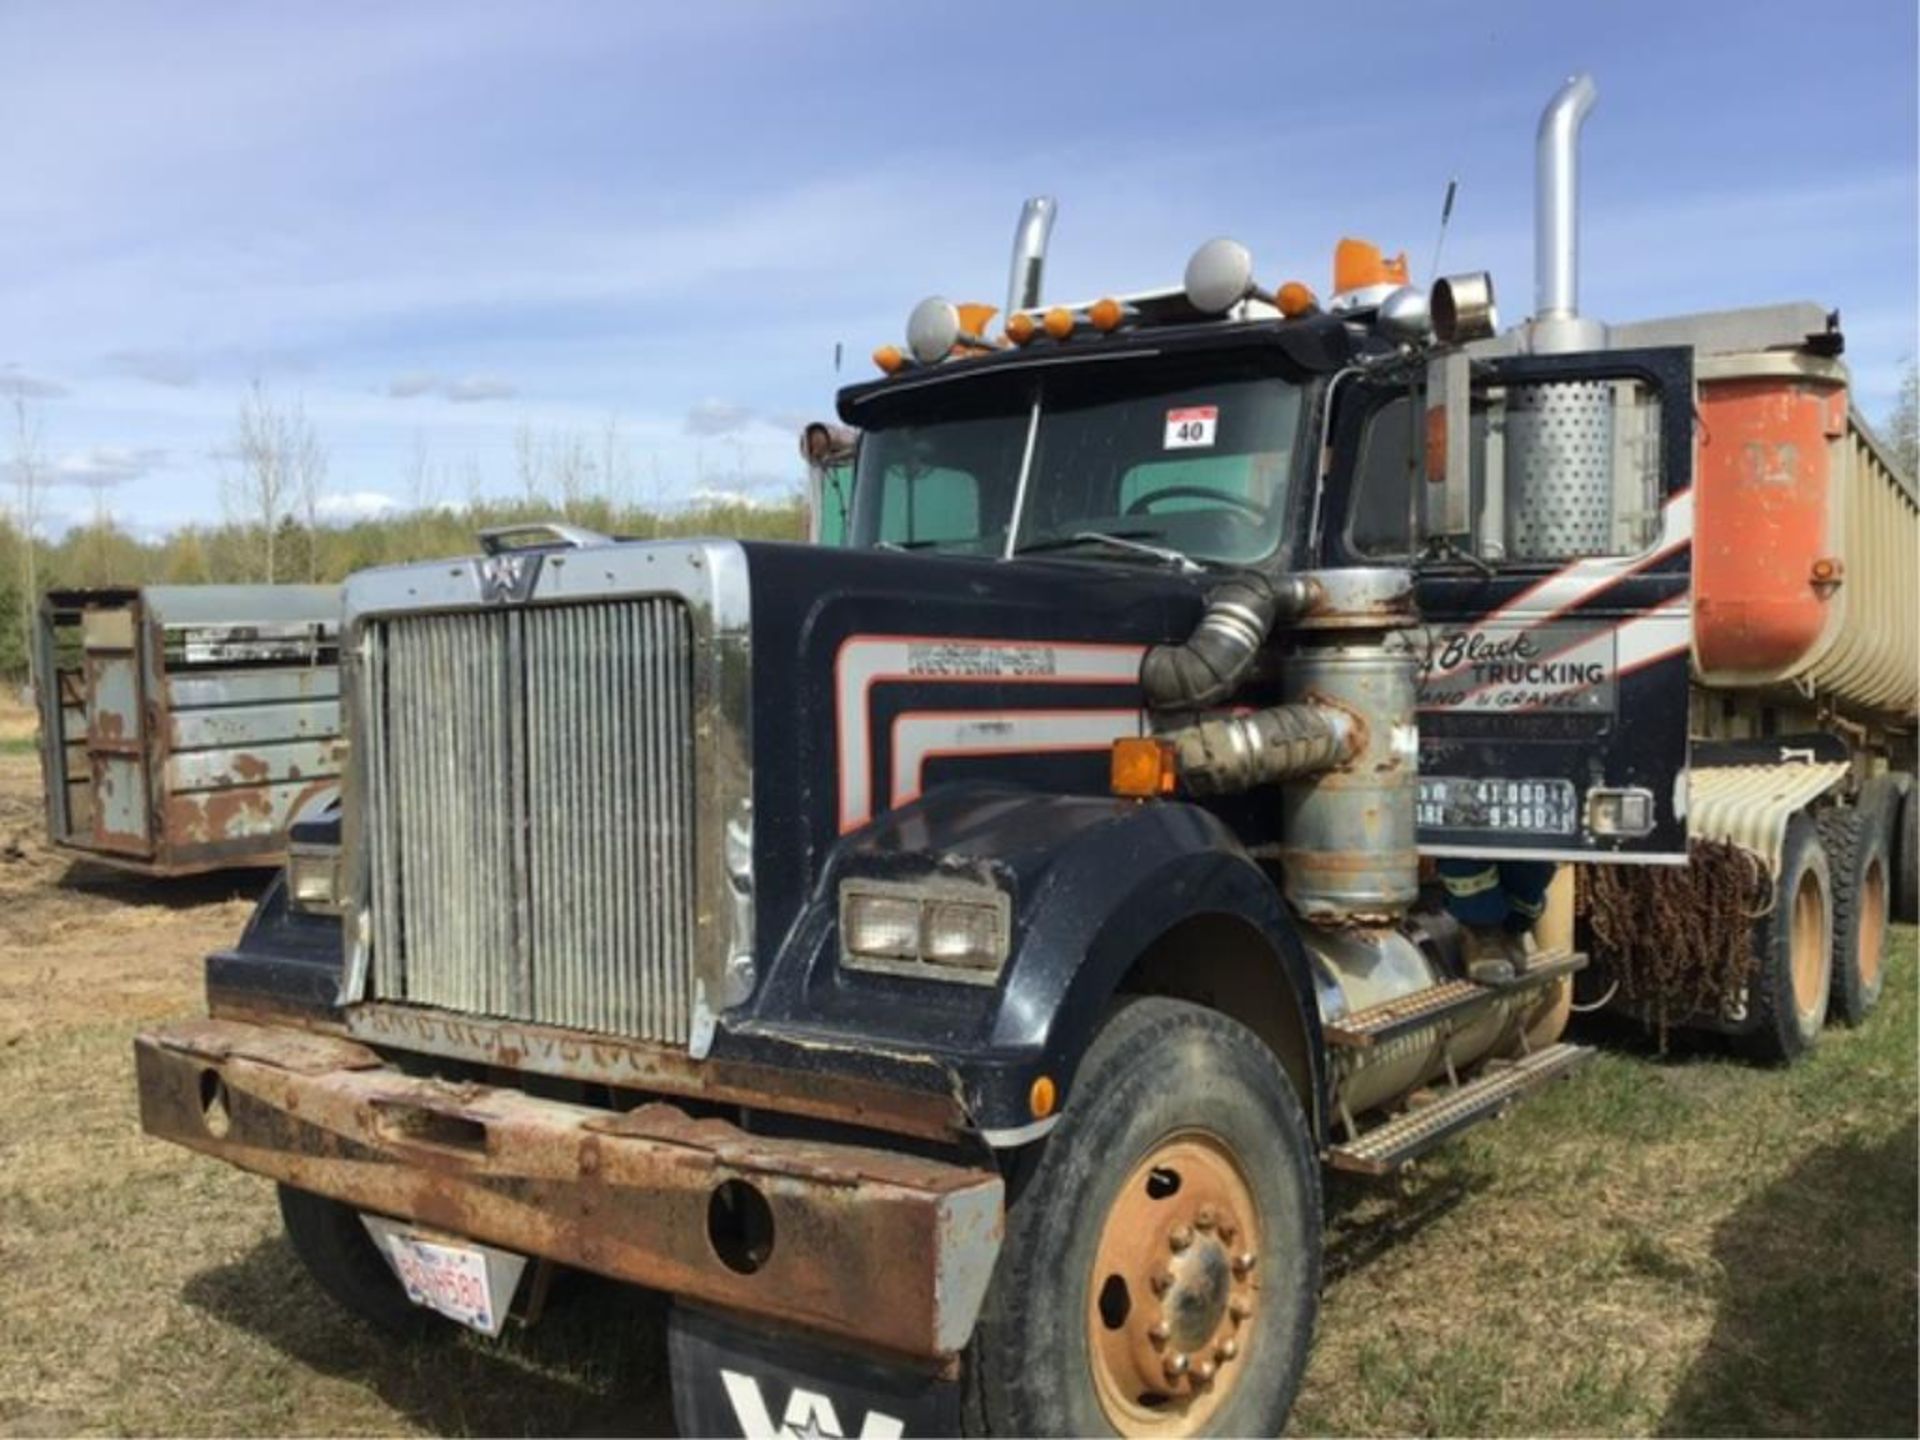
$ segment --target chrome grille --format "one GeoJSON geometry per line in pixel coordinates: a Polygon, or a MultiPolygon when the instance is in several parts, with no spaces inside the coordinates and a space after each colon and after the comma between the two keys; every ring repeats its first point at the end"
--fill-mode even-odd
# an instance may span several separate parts
{"type": "Polygon", "coordinates": [[[371,990],[379,998],[672,1043],[688,1039],[694,951],[693,645],[686,606],[676,599],[649,598],[384,618],[368,625],[365,659],[365,829],[372,931],[371,990]]]}

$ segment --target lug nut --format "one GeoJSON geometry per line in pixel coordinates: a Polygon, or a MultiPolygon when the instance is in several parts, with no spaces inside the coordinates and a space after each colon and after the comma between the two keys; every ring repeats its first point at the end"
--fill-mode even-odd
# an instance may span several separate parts
{"type": "Polygon", "coordinates": [[[1203,1385],[1211,1382],[1216,1373],[1216,1365],[1211,1360],[1202,1362],[1193,1367],[1192,1374],[1195,1381],[1203,1385]]]}
{"type": "Polygon", "coordinates": [[[1231,1263],[1234,1275],[1243,1277],[1253,1269],[1257,1259],[1252,1251],[1246,1251],[1236,1256],[1231,1263]]]}
{"type": "Polygon", "coordinates": [[[1217,1226],[1217,1234],[1223,1243],[1231,1243],[1237,1235],[1237,1227],[1230,1221],[1222,1220],[1217,1226]]]}
{"type": "Polygon", "coordinates": [[[1230,1361],[1237,1357],[1239,1349],[1237,1340],[1230,1338],[1220,1344],[1216,1350],[1216,1358],[1222,1362],[1230,1361]]]}
{"type": "Polygon", "coordinates": [[[1154,1323],[1148,1330],[1148,1337],[1154,1344],[1163,1344],[1170,1336],[1171,1332],[1169,1324],[1163,1320],[1154,1323]]]}
{"type": "Polygon", "coordinates": [[[1173,1287],[1174,1277],[1171,1272],[1162,1271],[1152,1276],[1149,1283],[1154,1295],[1163,1296],[1173,1287]]]}
{"type": "Polygon", "coordinates": [[[1170,1379],[1177,1379],[1186,1374],[1190,1366],[1190,1357],[1184,1353],[1176,1353],[1167,1357],[1163,1366],[1166,1376],[1170,1379]]]}
{"type": "Polygon", "coordinates": [[[1192,1229],[1184,1223],[1175,1227],[1169,1235],[1169,1246],[1176,1253],[1186,1250],[1191,1244],[1194,1237],[1192,1229]]]}
{"type": "Polygon", "coordinates": [[[1202,1207],[1194,1219],[1194,1224],[1200,1231],[1208,1231],[1213,1229],[1216,1223],[1216,1216],[1211,1207],[1202,1207]]]}
{"type": "Polygon", "coordinates": [[[1231,1314],[1236,1323],[1243,1322],[1252,1314],[1253,1307],[1251,1302],[1243,1297],[1236,1296],[1230,1301],[1229,1308],[1231,1314]]]}

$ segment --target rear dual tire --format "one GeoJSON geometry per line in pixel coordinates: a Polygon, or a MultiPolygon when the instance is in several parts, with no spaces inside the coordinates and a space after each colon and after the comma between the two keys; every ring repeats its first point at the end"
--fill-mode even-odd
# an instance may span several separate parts
{"type": "MultiPolygon", "coordinates": [[[[1831,869],[1833,926],[1831,1014],[1844,1025],[1861,1025],[1877,1004],[1883,987],[1886,934],[1891,905],[1892,866],[1889,854],[1890,825],[1881,794],[1872,793],[1857,807],[1825,811],[1817,827],[1831,869]]],[[[1886,792],[1885,799],[1899,801],[1897,792],[1886,792]]]]}
{"type": "Polygon", "coordinates": [[[1833,963],[1833,880],[1829,861],[1814,820],[1800,812],[1788,820],[1770,910],[1754,926],[1754,967],[1748,989],[1750,1025],[1743,1038],[1747,1053],[1766,1064],[1788,1064],[1804,1054],[1816,1042],[1829,1008],[1833,963]]]}

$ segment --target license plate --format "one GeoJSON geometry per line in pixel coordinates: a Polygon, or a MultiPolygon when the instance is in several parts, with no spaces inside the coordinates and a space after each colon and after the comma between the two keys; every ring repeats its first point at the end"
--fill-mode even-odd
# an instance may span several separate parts
{"type": "Polygon", "coordinates": [[[509,1263],[505,1275],[499,1265],[490,1266],[488,1249],[438,1237],[430,1238],[390,1222],[375,1222],[373,1217],[364,1217],[410,1300],[488,1336],[500,1333],[519,1273],[522,1258],[491,1251],[492,1257],[509,1263]]]}

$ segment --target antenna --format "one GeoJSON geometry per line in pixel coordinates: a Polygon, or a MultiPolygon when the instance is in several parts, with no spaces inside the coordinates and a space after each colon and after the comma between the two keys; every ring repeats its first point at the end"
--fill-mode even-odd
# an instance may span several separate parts
{"type": "Polygon", "coordinates": [[[1447,184],[1432,263],[1429,273],[1430,279],[1439,277],[1439,265],[1457,193],[1458,182],[1457,177],[1450,177],[1447,184]]]}
{"type": "Polygon", "coordinates": [[[841,372],[843,355],[843,342],[836,341],[834,346],[833,363],[833,368],[836,375],[841,372]]]}

